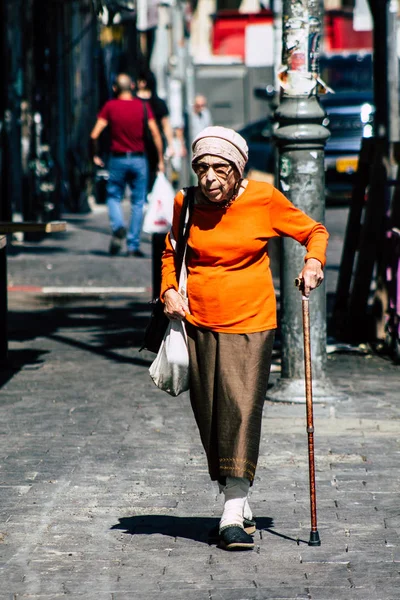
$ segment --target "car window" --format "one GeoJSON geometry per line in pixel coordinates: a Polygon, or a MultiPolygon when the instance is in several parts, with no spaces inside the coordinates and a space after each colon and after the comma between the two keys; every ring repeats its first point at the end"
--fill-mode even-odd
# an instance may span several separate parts
{"type": "Polygon", "coordinates": [[[329,122],[328,127],[330,131],[332,136],[338,136],[342,137],[349,136],[362,136],[363,125],[361,121],[359,116],[342,116],[333,114],[329,116],[329,122]]]}
{"type": "Polygon", "coordinates": [[[373,119],[375,110],[373,105],[368,102],[354,104],[350,97],[348,104],[345,104],[345,99],[341,99],[337,106],[334,106],[332,102],[325,106],[327,114],[324,124],[330,131],[332,137],[352,138],[365,137],[369,137],[372,135],[373,119]]]}
{"type": "Polygon", "coordinates": [[[336,55],[328,56],[321,56],[319,66],[321,78],[336,92],[351,92],[355,90],[362,91],[371,91],[373,88],[373,77],[372,56],[370,53],[364,54],[359,53],[346,56],[336,55]]]}

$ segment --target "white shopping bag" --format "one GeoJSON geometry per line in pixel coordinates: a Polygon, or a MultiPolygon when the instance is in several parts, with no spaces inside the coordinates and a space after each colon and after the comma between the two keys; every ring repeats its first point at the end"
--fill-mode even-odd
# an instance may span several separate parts
{"type": "MultiPolygon", "coordinates": [[[[170,320],[165,334],[159,350],[155,359],[149,369],[149,373],[153,381],[157,387],[173,396],[177,396],[181,393],[189,389],[189,356],[185,323],[183,320],[170,320]]],[[[179,279],[179,292],[183,299],[187,300],[187,278],[186,253],[187,245],[185,248],[179,279]]]]}
{"type": "Polygon", "coordinates": [[[179,320],[174,320],[169,322],[167,330],[156,358],[151,365],[149,369],[150,376],[157,387],[173,396],[177,396],[181,393],[189,389],[189,356],[188,352],[186,331],[184,322],[179,320]]]}
{"type": "Polygon", "coordinates": [[[148,234],[159,233],[167,233],[170,229],[172,222],[173,212],[173,208],[175,192],[171,184],[166,177],[164,173],[158,173],[152,190],[148,197],[149,204],[145,216],[143,224],[143,231],[148,234]]]}

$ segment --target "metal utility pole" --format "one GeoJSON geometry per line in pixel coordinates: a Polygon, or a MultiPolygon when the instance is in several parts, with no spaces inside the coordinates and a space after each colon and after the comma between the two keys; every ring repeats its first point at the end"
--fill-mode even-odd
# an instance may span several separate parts
{"type": "Polygon", "coordinates": [[[279,90],[280,84],[278,80],[278,76],[280,69],[282,57],[282,0],[273,0],[273,24],[274,46],[274,69],[275,73],[274,84],[276,90],[279,90]]]}
{"type": "Polygon", "coordinates": [[[55,76],[57,94],[56,97],[58,118],[57,121],[57,132],[55,148],[56,156],[60,171],[60,178],[63,183],[67,178],[67,149],[68,145],[67,140],[67,87],[66,83],[67,73],[66,57],[65,36],[65,7],[61,2],[54,5],[56,29],[57,33],[56,38],[56,52],[57,60],[55,76]]]}
{"type": "Polygon", "coordinates": [[[155,39],[155,44],[151,60],[151,68],[156,77],[159,96],[165,100],[168,96],[168,83],[167,78],[169,51],[170,46],[169,33],[171,28],[170,23],[170,8],[165,4],[160,4],[158,7],[158,21],[155,39]]]}
{"type": "MultiPolygon", "coordinates": [[[[282,66],[278,75],[282,89],[281,102],[274,115],[280,126],[275,133],[279,154],[278,177],[280,189],[295,205],[317,221],[324,222],[325,211],[324,148],[329,132],[322,124],[325,114],[319,102],[317,93],[319,46],[323,24],[323,0],[282,0],[282,66]]],[[[293,239],[283,238],[282,243],[281,270],[281,314],[282,370],[281,379],[268,395],[269,400],[292,402],[305,402],[304,369],[302,351],[302,328],[301,303],[298,291],[294,288],[294,281],[303,267],[305,251],[293,239]]],[[[313,394],[315,402],[325,402],[339,398],[331,383],[326,377],[326,305],[325,288],[322,286],[311,294],[312,313],[311,326],[311,341],[313,360],[313,394]]]]}
{"type": "MultiPolygon", "coordinates": [[[[171,5],[171,34],[169,62],[169,94],[171,113],[171,124],[176,127],[180,127],[186,129],[185,125],[188,125],[189,133],[188,137],[191,139],[191,132],[190,111],[194,98],[194,73],[192,60],[189,49],[189,37],[187,31],[185,31],[185,19],[184,6],[181,0],[172,0],[171,5]]],[[[191,184],[190,151],[187,157],[182,159],[182,165],[179,183],[180,187],[191,184]]]]}
{"type": "Polygon", "coordinates": [[[398,0],[390,0],[388,4],[387,17],[387,21],[388,35],[387,39],[388,51],[388,78],[389,96],[388,100],[389,108],[389,130],[388,135],[390,143],[395,143],[400,141],[400,117],[399,108],[400,104],[399,99],[399,66],[398,51],[397,47],[398,43],[399,13],[399,8],[400,4],[398,0]]]}
{"type": "Polygon", "coordinates": [[[22,7],[21,0],[12,1],[2,0],[2,63],[2,106],[1,110],[3,155],[2,162],[2,220],[11,220],[13,215],[20,219],[22,215],[22,168],[20,123],[22,94],[22,7]]]}

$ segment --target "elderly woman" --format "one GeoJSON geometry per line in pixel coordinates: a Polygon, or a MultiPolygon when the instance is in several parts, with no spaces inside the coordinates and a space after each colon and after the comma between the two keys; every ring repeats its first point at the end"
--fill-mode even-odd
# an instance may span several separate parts
{"type": "MultiPolygon", "coordinates": [[[[300,276],[303,280],[305,295],[322,283],[328,234],[324,226],[313,220],[297,208],[280,192],[270,184],[244,179],[243,174],[248,155],[246,141],[232,130],[221,127],[207,127],[194,139],[192,167],[198,179],[190,222],[187,252],[188,279],[187,283],[188,305],[178,292],[172,244],[168,234],[163,258],[161,298],[165,305],[165,313],[169,319],[185,319],[190,359],[190,400],[207,458],[210,478],[218,481],[225,498],[223,513],[219,525],[220,545],[226,549],[252,549],[255,526],[247,497],[255,476],[259,450],[263,406],[267,388],[275,330],[277,326],[275,297],[268,253],[268,240],[275,236],[290,236],[306,247],[307,251],[300,276]]],[[[184,193],[180,192],[176,195],[172,230],[176,239],[184,193]]]]}

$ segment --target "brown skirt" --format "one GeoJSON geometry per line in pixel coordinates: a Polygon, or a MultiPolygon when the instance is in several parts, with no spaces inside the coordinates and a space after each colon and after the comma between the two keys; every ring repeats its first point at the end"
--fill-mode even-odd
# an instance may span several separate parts
{"type": "Polygon", "coordinates": [[[275,330],[271,330],[247,334],[225,334],[199,328],[186,323],[190,361],[190,400],[201,438],[207,456],[210,478],[224,483],[225,476],[244,477],[253,481],[258,460],[263,408],[268,383],[275,330]]]}

